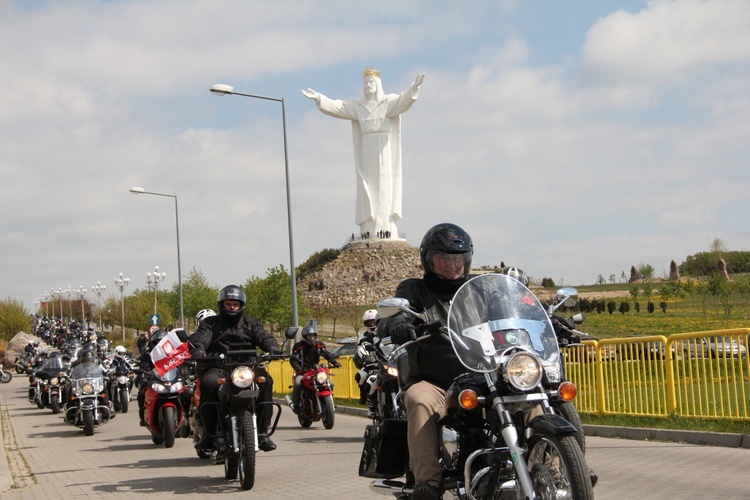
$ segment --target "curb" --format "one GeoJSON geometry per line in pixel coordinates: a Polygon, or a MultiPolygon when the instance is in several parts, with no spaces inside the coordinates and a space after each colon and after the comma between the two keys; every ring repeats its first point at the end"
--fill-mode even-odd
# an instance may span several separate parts
{"type": "MultiPolygon", "coordinates": [[[[661,441],[736,448],[750,449],[750,435],[714,432],[644,428],[617,427],[597,425],[587,425],[583,425],[585,435],[590,436],[648,441],[661,441]]],[[[342,406],[336,406],[336,413],[348,414],[363,417],[367,417],[367,410],[359,408],[342,406]]],[[[286,402],[282,399],[276,399],[285,406],[286,402]]]]}
{"type": "Polygon", "coordinates": [[[665,441],[691,444],[750,449],[750,435],[713,432],[663,429],[643,428],[626,428],[583,424],[585,436],[592,436],[650,441],[665,441]]]}

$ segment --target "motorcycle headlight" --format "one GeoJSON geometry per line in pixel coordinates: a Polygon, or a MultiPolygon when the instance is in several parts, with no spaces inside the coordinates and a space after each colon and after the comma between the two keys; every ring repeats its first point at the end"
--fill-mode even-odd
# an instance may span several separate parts
{"type": "Polygon", "coordinates": [[[93,394],[95,391],[94,386],[92,383],[88,382],[84,383],[81,387],[82,394],[87,395],[93,394]]]}
{"type": "Polygon", "coordinates": [[[319,384],[323,384],[327,382],[328,380],[328,374],[324,371],[320,371],[315,375],[316,379],[316,380],[319,384]]]}
{"type": "Polygon", "coordinates": [[[53,385],[58,385],[59,383],[59,379],[56,377],[52,377],[50,380],[50,384],[53,385]]]}
{"type": "Polygon", "coordinates": [[[178,392],[182,389],[184,385],[183,382],[179,381],[174,383],[171,386],[171,392],[178,392]]]}
{"type": "Polygon", "coordinates": [[[396,367],[394,366],[389,365],[385,365],[386,372],[389,376],[394,377],[398,377],[398,371],[396,367]]]}
{"type": "Polygon", "coordinates": [[[538,358],[531,354],[523,352],[518,352],[511,355],[506,362],[504,375],[507,382],[517,389],[523,391],[527,391],[532,389],[538,385],[541,381],[543,373],[541,364],[538,358]]]}
{"type": "Polygon", "coordinates": [[[232,382],[235,386],[243,389],[249,387],[253,383],[254,377],[253,371],[249,367],[243,366],[239,366],[233,370],[231,377],[232,382]]]}
{"type": "Polygon", "coordinates": [[[165,393],[169,392],[169,387],[161,383],[157,382],[152,382],[150,387],[154,392],[159,393],[165,393]]]}

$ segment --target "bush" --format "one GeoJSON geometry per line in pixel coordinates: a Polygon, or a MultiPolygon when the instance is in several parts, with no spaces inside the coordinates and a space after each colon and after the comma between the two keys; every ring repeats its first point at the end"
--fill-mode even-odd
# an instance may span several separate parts
{"type": "Polygon", "coordinates": [[[23,331],[27,333],[32,333],[33,322],[31,316],[24,308],[21,302],[14,299],[9,298],[0,301],[0,339],[10,341],[18,332],[23,331]]]}
{"type": "Polygon", "coordinates": [[[555,288],[555,283],[552,278],[551,278],[546,277],[542,279],[541,286],[544,288],[555,288]]]}

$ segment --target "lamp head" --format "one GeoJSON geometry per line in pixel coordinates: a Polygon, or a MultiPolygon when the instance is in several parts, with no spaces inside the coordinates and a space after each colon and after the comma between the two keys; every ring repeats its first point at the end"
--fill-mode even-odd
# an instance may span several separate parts
{"type": "Polygon", "coordinates": [[[216,95],[221,96],[234,93],[234,87],[224,84],[215,84],[210,88],[210,92],[216,95]]]}
{"type": "Polygon", "coordinates": [[[131,193],[138,194],[143,194],[145,191],[145,189],[141,187],[133,187],[129,190],[131,193]]]}

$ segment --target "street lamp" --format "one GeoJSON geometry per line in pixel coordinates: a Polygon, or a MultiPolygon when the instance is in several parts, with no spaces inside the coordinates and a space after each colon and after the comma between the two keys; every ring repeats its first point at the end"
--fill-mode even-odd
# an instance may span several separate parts
{"type": "Polygon", "coordinates": [[[84,304],[83,300],[85,295],[87,291],[82,285],[80,285],[78,290],[77,290],[81,305],[81,323],[82,327],[85,323],[86,325],[85,317],[84,304]]]}
{"type": "Polygon", "coordinates": [[[100,305],[101,296],[104,292],[107,286],[102,284],[98,280],[96,285],[92,286],[92,290],[97,296],[97,308],[99,315],[99,328],[102,333],[103,329],[101,315],[101,303],[100,305]]]}
{"type": "Polygon", "coordinates": [[[149,272],[146,273],[147,279],[147,284],[150,291],[153,284],[154,296],[154,314],[157,315],[157,305],[158,283],[164,281],[166,274],[165,272],[159,272],[159,266],[155,266],[153,274],[149,272]]]}
{"type": "Polygon", "coordinates": [[[129,283],[129,278],[123,277],[123,273],[119,273],[119,277],[114,280],[116,286],[120,289],[121,295],[121,316],[122,334],[122,338],[123,344],[125,341],[124,316],[124,289],[129,283]]]}
{"type": "Polygon", "coordinates": [[[62,296],[64,292],[62,289],[58,288],[57,292],[52,292],[54,293],[59,297],[60,301],[60,319],[62,323],[64,320],[64,316],[63,305],[62,296]]]}
{"type": "Polygon", "coordinates": [[[64,291],[68,299],[69,305],[69,312],[68,323],[71,323],[73,319],[72,318],[72,301],[73,291],[70,285],[69,285],[67,289],[65,290],[64,291]]]}
{"type": "Polygon", "coordinates": [[[181,328],[184,328],[184,318],[183,295],[181,273],[180,250],[179,225],[178,210],[177,196],[173,195],[146,191],[141,187],[132,187],[129,192],[136,194],[148,194],[157,196],[170,197],[174,198],[175,206],[176,231],[177,241],[177,253],[178,275],[178,284],[180,308],[180,324],[181,328]]]}
{"type": "Polygon", "coordinates": [[[283,134],[286,184],[288,227],[289,250],[290,256],[291,290],[293,315],[293,326],[298,326],[297,296],[296,283],[296,275],[294,259],[291,202],[288,159],[285,108],[284,99],[236,92],[233,87],[225,84],[217,84],[210,87],[210,92],[216,95],[222,96],[227,95],[236,95],[279,102],[281,102],[283,134]]]}

